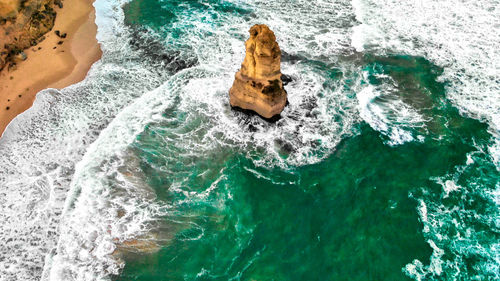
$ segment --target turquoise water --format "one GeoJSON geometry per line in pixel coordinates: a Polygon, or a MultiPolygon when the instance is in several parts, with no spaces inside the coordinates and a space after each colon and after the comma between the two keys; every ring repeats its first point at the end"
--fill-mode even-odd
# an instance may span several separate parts
{"type": "Polygon", "coordinates": [[[33,107],[14,120],[0,140],[0,281],[211,280],[499,280],[500,272],[500,110],[500,74],[491,64],[500,59],[500,38],[495,32],[497,0],[472,1],[310,0],[95,0],[96,22],[103,55],[92,67],[84,81],[61,90],[49,89],[39,93],[33,107]],[[289,103],[275,124],[229,108],[228,91],[244,57],[249,28],[255,24],[267,24],[274,31],[282,52],[281,71],[292,79],[286,86],[289,103]]]}
{"type": "MultiPolygon", "coordinates": [[[[437,81],[443,70],[422,57],[395,55],[378,56],[367,53],[354,56],[338,56],[342,64],[350,64],[353,68],[341,69],[327,59],[296,58],[297,63],[325,78],[322,89],[343,89],[348,99],[357,100],[352,81],[361,78],[361,85],[387,89],[385,94],[370,99],[370,104],[382,108],[390,128],[379,128],[376,122],[362,121],[352,126],[335,148],[327,153],[313,147],[321,145],[321,139],[303,144],[276,137],[274,141],[278,159],[267,161],[268,151],[257,144],[236,146],[221,134],[213,139],[216,143],[208,150],[204,149],[205,137],[216,124],[203,106],[189,111],[179,105],[183,97],[178,95],[174,104],[165,110],[160,119],[146,125],[129,149],[139,160],[139,166],[147,184],[154,190],[157,200],[168,206],[167,215],[158,218],[151,230],[159,239],[160,249],[154,253],[124,252],[125,267],[113,280],[409,280],[413,277],[428,280],[494,280],[498,273],[487,266],[495,254],[475,251],[470,239],[486,248],[492,247],[499,238],[495,220],[484,218],[499,215],[496,206],[484,193],[494,191],[498,184],[499,173],[486,151],[491,141],[486,124],[461,116],[458,111],[445,97],[445,84],[437,81]],[[298,151],[300,145],[311,145],[313,153],[321,159],[315,163],[286,162],[298,151]],[[412,108],[419,118],[398,119],[399,107],[390,108],[396,100],[412,108]],[[452,180],[458,188],[446,191],[452,180]]],[[[148,26],[171,40],[182,37],[183,30],[169,27],[179,13],[205,13],[203,20],[214,25],[220,24],[221,14],[228,13],[251,17],[252,12],[220,1],[145,1],[135,0],[125,7],[125,14],[131,27],[148,26]]],[[[240,118],[240,129],[246,133],[265,133],[269,127],[287,126],[285,122],[254,127],[265,121],[249,120],[237,113],[228,113],[240,118]]],[[[321,99],[330,92],[320,89],[316,98],[321,99]]],[[[333,118],[341,119],[349,117],[340,115],[333,118]]]]}

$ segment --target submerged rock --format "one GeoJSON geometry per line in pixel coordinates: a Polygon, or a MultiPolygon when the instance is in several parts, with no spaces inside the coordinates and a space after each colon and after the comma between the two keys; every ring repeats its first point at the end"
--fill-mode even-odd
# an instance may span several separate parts
{"type": "Polygon", "coordinates": [[[236,73],[233,85],[229,92],[231,106],[254,111],[264,118],[271,118],[281,113],[287,102],[287,94],[283,87],[282,76],[280,68],[281,52],[274,33],[265,25],[254,25],[250,30],[250,38],[245,42],[246,50],[246,55],[240,70],[236,73]]]}

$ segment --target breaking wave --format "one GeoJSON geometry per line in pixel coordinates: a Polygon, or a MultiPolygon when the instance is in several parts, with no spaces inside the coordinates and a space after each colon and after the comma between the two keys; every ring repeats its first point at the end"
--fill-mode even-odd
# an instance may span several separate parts
{"type": "MultiPolygon", "coordinates": [[[[430,266],[416,260],[404,268],[405,272],[417,280],[440,275],[444,271],[460,276],[464,270],[461,258],[473,252],[483,258],[477,264],[477,272],[498,273],[498,244],[478,244],[481,232],[468,228],[469,223],[458,220],[465,214],[476,216],[471,210],[442,205],[440,199],[474,194],[498,205],[498,185],[483,192],[480,185],[461,185],[455,179],[480,160],[493,156],[498,166],[500,155],[499,76],[488,61],[498,59],[498,34],[486,34],[487,30],[494,30],[495,16],[488,9],[496,3],[492,0],[483,6],[470,2],[455,5],[454,1],[405,4],[395,1],[310,1],[188,1],[169,8],[176,18],[158,28],[127,26],[123,8],[127,1],[97,0],[95,4],[98,38],[103,50],[103,58],[93,66],[85,80],[60,91],[49,89],[39,93],[33,107],[15,119],[0,140],[0,218],[4,224],[0,229],[0,280],[57,280],[108,280],[110,274],[117,274],[123,266],[120,253],[124,246],[140,238],[147,242],[149,252],[162,242],[159,218],[168,214],[173,206],[159,201],[141,173],[135,144],[143,132],[151,130],[172,145],[165,156],[166,162],[190,159],[195,154],[210,155],[227,150],[244,151],[257,166],[294,167],[316,163],[331,155],[342,140],[357,133],[355,125],[364,121],[387,138],[388,145],[400,145],[414,141],[424,141],[428,119],[418,109],[400,98],[391,78],[378,74],[386,83],[369,85],[362,62],[363,53],[389,54],[398,53],[424,57],[445,68],[440,81],[446,82],[447,96],[463,113],[489,122],[495,144],[489,147],[490,154],[483,154],[454,175],[434,180],[443,186],[443,193],[436,198],[427,194],[412,194],[420,203],[419,213],[426,237],[434,251],[430,266]],[[283,54],[282,72],[292,79],[286,87],[290,102],[277,123],[268,123],[257,117],[230,110],[226,95],[245,52],[243,43],[251,24],[267,22],[277,35],[283,54]],[[446,244],[450,237],[442,233],[442,224],[455,224],[462,238],[455,245],[446,244]],[[443,257],[451,252],[452,258],[445,261],[443,257]],[[454,12],[445,15],[441,12],[450,9],[454,12]]],[[[211,193],[213,186],[194,194],[173,185],[172,192],[186,192],[186,201],[211,193]]],[[[477,219],[492,227],[498,227],[488,211],[477,219]]]]}
{"type": "MultiPolygon", "coordinates": [[[[484,158],[491,159],[497,165],[489,168],[499,170],[500,118],[500,72],[490,62],[500,60],[500,36],[497,30],[498,1],[391,1],[354,0],[353,4],[359,25],[354,28],[351,43],[356,50],[380,55],[401,54],[424,57],[445,70],[438,79],[446,86],[446,96],[464,115],[488,122],[492,139],[487,154],[483,154],[484,158]]],[[[494,187],[479,178],[473,178],[465,188],[455,182],[463,171],[458,171],[451,179],[436,179],[443,187],[443,194],[437,195],[429,193],[415,197],[420,201],[419,215],[424,225],[424,233],[433,251],[430,264],[426,265],[417,260],[406,266],[405,273],[417,280],[439,280],[442,276],[448,280],[486,278],[491,281],[497,278],[500,261],[498,256],[499,242],[491,242],[473,225],[484,224],[493,229],[498,229],[498,222],[493,218],[498,217],[498,180],[494,187]],[[478,214],[475,209],[462,205],[472,197],[482,198],[489,207],[484,214],[478,214]],[[443,198],[455,193],[459,194],[458,206],[448,206],[443,198]],[[451,228],[457,229],[452,237],[446,230],[451,228]],[[467,264],[473,263],[472,268],[467,268],[467,264]]],[[[364,119],[374,128],[391,135],[392,143],[411,139],[409,132],[393,126],[386,127],[387,121],[382,117],[377,119],[372,116],[388,116],[384,114],[378,114],[379,108],[371,109],[371,115],[361,113],[364,119]]],[[[364,89],[361,93],[361,98],[375,96],[373,87],[364,89]]],[[[410,115],[412,120],[421,121],[403,105],[396,106],[410,115]]],[[[458,169],[466,170],[471,169],[466,166],[458,169]]]]}

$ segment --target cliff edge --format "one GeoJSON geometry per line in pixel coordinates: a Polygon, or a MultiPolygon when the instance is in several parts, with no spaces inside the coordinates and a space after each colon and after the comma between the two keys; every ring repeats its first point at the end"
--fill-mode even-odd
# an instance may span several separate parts
{"type": "Polygon", "coordinates": [[[37,44],[45,38],[42,36],[53,28],[56,15],[54,8],[55,5],[62,7],[62,0],[0,0],[0,71],[7,65],[11,68],[15,68],[16,62],[26,59],[26,55],[24,54],[23,50],[29,47],[37,44]]]}

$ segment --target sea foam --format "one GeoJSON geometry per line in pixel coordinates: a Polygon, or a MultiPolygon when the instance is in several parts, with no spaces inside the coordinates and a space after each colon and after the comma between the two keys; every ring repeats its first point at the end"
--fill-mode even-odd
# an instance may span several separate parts
{"type": "Polygon", "coordinates": [[[61,90],[47,89],[38,94],[33,106],[10,123],[0,141],[0,188],[2,195],[0,199],[2,226],[0,226],[0,280],[40,280],[44,267],[45,257],[54,250],[60,235],[59,227],[66,197],[75,169],[76,163],[81,160],[88,147],[123,107],[156,84],[160,78],[135,60],[122,61],[123,53],[128,53],[133,59],[134,51],[129,49],[126,38],[127,34],[121,25],[120,4],[107,1],[97,1],[97,21],[99,26],[98,35],[103,51],[103,58],[93,65],[84,81],[61,90]],[[106,5],[112,13],[104,13],[99,9],[106,5]],[[108,33],[104,37],[101,32],[108,33]]]}
{"type": "Polygon", "coordinates": [[[399,99],[395,89],[389,84],[383,84],[378,86],[368,85],[363,88],[357,93],[358,105],[361,117],[374,129],[389,137],[389,140],[385,142],[390,145],[397,145],[416,140],[422,141],[425,137],[417,132],[415,129],[425,128],[425,119],[418,111],[399,99]]]}
{"type": "MultiPolygon", "coordinates": [[[[324,44],[311,43],[312,50],[303,58],[304,62],[284,62],[282,70],[295,79],[287,88],[290,94],[290,105],[276,124],[269,124],[256,116],[247,116],[230,110],[227,99],[227,91],[244,55],[243,39],[247,36],[249,25],[260,22],[268,22],[277,29],[280,44],[292,54],[302,52],[300,40],[311,41],[309,28],[296,30],[293,37],[287,35],[287,30],[280,31],[278,22],[292,19],[291,9],[281,6],[282,18],[263,7],[272,3],[268,2],[253,5],[249,2],[245,8],[256,9],[260,17],[249,21],[235,15],[221,13],[211,22],[206,22],[206,13],[218,13],[209,9],[201,11],[189,10],[189,6],[177,14],[178,20],[158,32],[164,32],[163,40],[154,34],[144,36],[153,36],[155,40],[162,40],[165,46],[182,46],[183,50],[191,50],[199,63],[176,74],[152,81],[151,76],[145,79],[150,85],[160,85],[149,91],[147,87],[137,93],[138,99],[131,105],[120,111],[114,120],[102,131],[75,168],[60,226],[57,246],[48,257],[43,277],[50,280],[96,280],[107,279],[110,274],[117,274],[123,264],[115,255],[118,244],[140,237],[147,237],[154,227],[154,221],[168,212],[168,204],[157,202],[138,171],[136,158],[128,148],[147,125],[166,120],[165,112],[173,112],[186,120],[171,129],[176,136],[183,130],[182,141],[171,143],[179,151],[186,151],[186,155],[177,153],[178,157],[208,153],[218,146],[224,146],[236,149],[246,149],[252,146],[265,151],[265,159],[255,158],[256,164],[299,165],[317,162],[331,153],[343,136],[351,134],[353,124],[358,123],[353,88],[346,93],[341,86],[345,80],[327,81],[323,73],[319,72],[307,61],[337,53],[350,51],[348,30],[342,29],[341,35],[324,44]],[[282,158],[283,145],[287,148],[288,158],[282,158]],[[168,28],[183,34],[173,37],[168,28]],[[328,82],[333,84],[325,89],[320,86],[328,82]],[[194,122],[196,128],[189,122],[202,119],[204,123],[194,122]]],[[[107,12],[120,10],[117,4],[107,1],[97,1],[97,23],[103,26],[98,36],[101,41],[126,35],[126,30],[121,30],[122,13],[117,13],[110,22],[107,12]]],[[[186,200],[193,201],[211,194],[213,186],[199,194],[191,192],[185,193],[186,200]]],[[[328,31],[326,22],[325,29],[317,35],[319,40],[336,30],[341,30],[341,25],[328,31]]],[[[318,17],[324,17],[334,9],[325,3],[325,11],[318,11],[318,17]]],[[[127,46],[108,44],[109,49],[120,48],[129,53],[127,46]]],[[[185,192],[174,184],[170,188],[171,192],[185,192]]],[[[346,73],[355,72],[355,68],[344,64],[346,73]]],[[[312,4],[303,3],[308,7],[303,12],[310,11],[312,4]]],[[[344,16],[348,16],[348,6],[344,6],[344,16]]],[[[117,83],[122,83],[121,77],[115,77],[117,83]]],[[[130,66],[141,67],[131,63],[130,66]]]]}
{"type": "Polygon", "coordinates": [[[498,1],[461,1],[457,0],[439,1],[422,0],[418,1],[402,1],[386,0],[382,1],[362,0],[354,0],[353,5],[359,25],[354,28],[350,43],[359,51],[366,51],[379,54],[405,54],[424,57],[439,66],[444,67],[444,71],[439,80],[446,83],[446,96],[459,108],[462,113],[489,123],[495,141],[490,151],[499,167],[499,152],[500,110],[500,71],[498,67],[500,60],[500,33],[498,32],[497,19],[500,15],[498,11],[498,1]]]}
{"type": "MultiPolygon", "coordinates": [[[[500,123],[500,73],[497,65],[500,60],[498,22],[498,1],[434,1],[354,0],[353,4],[359,25],[353,28],[351,43],[356,50],[380,55],[401,54],[424,57],[433,63],[444,68],[444,72],[439,78],[446,86],[446,97],[465,115],[484,121],[489,124],[492,139],[487,158],[491,157],[496,165],[496,169],[500,169],[499,139],[500,123]]],[[[480,278],[467,270],[464,259],[468,256],[481,256],[482,262],[474,266],[474,270],[482,274],[481,278],[491,278],[498,273],[498,243],[479,244],[481,233],[474,230],[470,223],[482,223],[494,227],[495,223],[491,221],[498,212],[492,211],[490,216],[481,216],[463,207],[450,208],[429,195],[420,199],[419,215],[424,225],[424,232],[433,251],[430,265],[423,265],[418,259],[405,267],[405,272],[416,280],[428,280],[434,277],[439,278],[445,268],[448,275],[456,279],[480,278]],[[448,226],[454,226],[464,237],[448,237],[444,230],[448,226]],[[463,215],[476,217],[472,222],[465,222],[460,219],[463,215]],[[454,254],[443,261],[443,248],[454,254]],[[456,240],[455,245],[449,246],[448,239],[456,240]]],[[[498,186],[492,187],[472,183],[466,187],[458,185],[455,181],[468,166],[475,165],[470,155],[465,166],[458,169],[453,178],[439,179],[438,183],[443,186],[443,194],[440,198],[447,198],[452,193],[458,193],[464,198],[471,196],[477,196],[498,205],[498,196],[490,192],[492,188],[498,190],[498,186]]]]}

